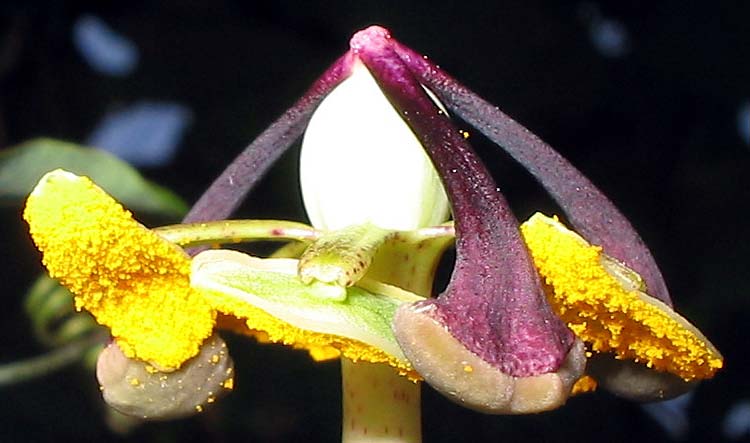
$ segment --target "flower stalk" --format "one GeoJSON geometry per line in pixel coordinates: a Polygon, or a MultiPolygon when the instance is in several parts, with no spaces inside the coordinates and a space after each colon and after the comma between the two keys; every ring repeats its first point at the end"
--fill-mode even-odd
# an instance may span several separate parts
{"type": "Polygon", "coordinates": [[[341,358],[342,389],[342,443],[418,443],[422,442],[421,427],[421,400],[420,383],[412,382],[401,376],[385,365],[362,362],[354,362],[346,358],[341,358]]]}

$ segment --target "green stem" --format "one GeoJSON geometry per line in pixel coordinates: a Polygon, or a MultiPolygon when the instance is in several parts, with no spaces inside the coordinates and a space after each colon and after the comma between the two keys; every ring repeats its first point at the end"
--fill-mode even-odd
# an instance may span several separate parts
{"type": "Polygon", "coordinates": [[[405,232],[399,232],[389,237],[387,241],[383,243],[368,270],[367,278],[390,284],[424,297],[430,297],[435,273],[443,253],[454,241],[454,231],[452,225],[442,225],[405,232]]]}
{"type": "Polygon", "coordinates": [[[294,240],[304,242],[309,242],[319,238],[319,233],[315,229],[302,223],[279,220],[227,220],[221,221],[172,225],[157,228],[153,230],[167,240],[184,247],[192,247],[217,244],[236,243],[264,240],[294,240]]]}
{"type": "Polygon", "coordinates": [[[0,386],[5,386],[26,381],[52,373],[82,359],[86,352],[93,346],[104,341],[101,334],[95,334],[60,347],[45,354],[25,360],[10,363],[0,366],[0,386]]]}
{"type": "MultiPolygon", "coordinates": [[[[415,383],[400,375],[387,365],[351,361],[342,357],[341,362],[342,372],[343,404],[342,443],[376,442],[381,443],[421,443],[421,408],[420,383],[415,383]]],[[[453,229],[451,224],[413,231],[393,233],[383,238],[371,252],[372,265],[368,267],[366,276],[359,283],[364,287],[383,281],[424,297],[430,297],[436,268],[443,251],[453,240],[453,229]]]]}
{"type": "Polygon", "coordinates": [[[421,426],[420,385],[398,374],[387,365],[364,362],[354,362],[345,358],[341,358],[343,408],[342,443],[361,443],[366,442],[389,443],[421,443],[421,426]]]}

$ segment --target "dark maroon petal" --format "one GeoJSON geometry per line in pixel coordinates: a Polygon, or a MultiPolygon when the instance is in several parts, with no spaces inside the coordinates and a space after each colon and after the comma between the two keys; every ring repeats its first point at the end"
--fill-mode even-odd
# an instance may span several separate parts
{"type": "Polygon", "coordinates": [[[322,76],[317,79],[303,97],[299,100],[240,153],[204,193],[187,214],[182,222],[196,222],[226,219],[241,203],[248,193],[274,163],[303,133],[313,112],[321,101],[342,81],[348,76],[351,70],[352,56],[348,53],[336,61],[322,76]]]}
{"type": "Polygon", "coordinates": [[[391,46],[420,82],[433,91],[448,108],[504,149],[535,176],[564,210],[576,231],[591,243],[602,246],[605,253],[619,260],[640,274],[646,283],[649,294],[668,304],[672,305],[664,279],[649,250],[627,219],[602,192],[598,189],[579,171],[551,147],[527,129],[448,75],[429,60],[397,42],[392,42],[391,46]]]}
{"type": "Polygon", "coordinates": [[[520,236],[516,220],[489,173],[464,138],[427,95],[404,63],[392,49],[390,37],[383,28],[371,27],[356,34],[351,41],[352,50],[371,71],[384,93],[414,132],[429,154],[441,177],[452,205],[456,229],[456,261],[454,271],[446,291],[434,301],[436,319],[448,328],[449,332],[469,350],[506,374],[516,377],[524,377],[557,371],[574,342],[574,336],[553,313],[546,300],[525,245],[520,236]]]}

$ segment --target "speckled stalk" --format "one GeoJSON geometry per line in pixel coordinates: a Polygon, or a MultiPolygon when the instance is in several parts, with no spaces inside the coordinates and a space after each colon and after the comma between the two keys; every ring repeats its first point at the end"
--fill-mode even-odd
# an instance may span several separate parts
{"type": "Polygon", "coordinates": [[[420,385],[400,376],[387,365],[364,362],[353,362],[343,357],[341,360],[343,417],[342,428],[342,443],[361,443],[365,442],[392,443],[421,443],[421,418],[420,385]]]}
{"type": "MultiPolygon", "coordinates": [[[[343,407],[342,443],[375,442],[409,443],[421,441],[421,418],[420,385],[396,374],[393,369],[381,364],[357,363],[341,358],[343,407]]],[[[451,236],[439,235],[453,228],[449,226],[400,233],[394,233],[388,241],[382,245],[367,273],[368,277],[387,282],[425,297],[430,297],[436,268],[442,254],[451,241],[451,236]]]]}
{"type": "Polygon", "coordinates": [[[280,220],[224,220],[219,221],[200,223],[193,223],[165,226],[153,229],[157,234],[169,241],[183,247],[192,247],[208,245],[238,243],[275,240],[282,241],[293,240],[306,243],[316,240],[321,234],[313,228],[302,223],[280,220]]]}
{"type": "Polygon", "coordinates": [[[417,80],[393,49],[391,37],[384,28],[372,27],[356,34],[351,41],[352,50],[370,70],[386,96],[412,129],[430,156],[440,175],[450,200],[455,221],[457,258],[450,282],[444,293],[434,300],[424,301],[422,305],[432,318],[447,328],[451,335],[468,350],[505,374],[515,377],[527,377],[556,371],[562,364],[574,341],[574,336],[554,314],[547,303],[527,249],[521,238],[516,220],[489,173],[460,133],[428,97],[417,80]]]}
{"type": "Polygon", "coordinates": [[[390,46],[413,75],[433,92],[448,108],[506,151],[528,170],[545,188],[562,208],[576,231],[592,244],[602,246],[605,253],[619,260],[640,274],[646,283],[649,294],[672,307],[668,290],[660,271],[649,249],[627,219],[604,194],[579,171],[551,147],[526,128],[486,101],[447,74],[431,61],[396,41],[391,41],[390,46]]]}

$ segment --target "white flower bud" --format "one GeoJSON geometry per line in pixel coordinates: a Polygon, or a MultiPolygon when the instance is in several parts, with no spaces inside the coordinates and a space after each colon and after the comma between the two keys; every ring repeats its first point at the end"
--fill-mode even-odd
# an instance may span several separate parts
{"type": "Polygon", "coordinates": [[[313,226],[324,229],[339,229],[347,226],[369,222],[386,229],[405,230],[442,223],[448,219],[449,204],[436,170],[414,134],[385,97],[367,68],[359,62],[355,62],[351,75],[327,96],[314,113],[304,136],[300,161],[300,177],[305,208],[313,226]]]}

